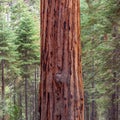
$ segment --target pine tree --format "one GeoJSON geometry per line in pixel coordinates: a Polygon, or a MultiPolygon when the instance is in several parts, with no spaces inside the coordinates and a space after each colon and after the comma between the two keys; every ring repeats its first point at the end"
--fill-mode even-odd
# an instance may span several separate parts
{"type": "Polygon", "coordinates": [[[2,120],[5,120],[5,112],[6,114],[5,107],[5,100],[6,102],[5,93],[5,88],[7,85],[8,76],[7,76],[9,72],[11,69],[12,68],[16,68],[14,64],[12,63],[15,63],[16,57],[17,59],[16,47],[14,43],[15,39],[15,35],[11,28],[10,24],[6,16],[7,16],[7,10],[6,6],[8,1],[4,1],[0,3],[0,10],[1,8],[0,15],[0,20],[1,18],[0,23],[0,64],[1,70],[0,68],[1,80],[2,87],[1,91],[2,89],[2,94],[0,95],[2,95],[1,99],[2,97],[2,102],[3,106],[2,104],[3,115],[2,120]]]}
{"type": "Polygon", "coordinates": [[[118,23],[119,19],[119,2],[115,0],[110,0],[109,2],[104,0],[99,1],[95,1],[85,0],[87,1],[82,1],[81,6],[81,10],[82,16],[81,14],[82,24],[82,35],[83,61],[83,73],[85,89],[85,96],[86,100],[85,107],[85,112],[87,115],[85,119],[88,120],[94,119],[92,115],[92,118],[88,117],[93,110],[91,106],[92,101],[95,101],[95,110],[97,113],[97,118],[95,119],[108,119],[106,120],[115,119],[119,119],[116,117],[117,118],[111,116],[118,116],[118,107],[119,95],[118,93],[119,89],[118,90],[119,84],[119,76],[118,72],[119,60],[118,61],[119,57],[118,51],[119,47],[119,42],[114,39],[118,38],[119,34],[119,27],[118,23]],[[94,73],[93,75],[93,71],[92,66],[94,60],[94,73]],[[93,83],[93,79],[94,81],[94,88],[92,88],[91,84],[93,83]],[[92,39],[94,39],[94,44],[92,43],[92,39]],[[94,93],[94,99],[91,97],[94,93]],[[92,59],[93,57],[94,59],[93,61],[92,59]],[[117,27],[117,32],[116,30],[117,27]]]}
{"type": "Polygon", "coordinates": [[[20,21],[19,24],[17,31],[17,38],[16,45],[18,45],[18,48],[17,49],[19,53],[19,58],[21,71],[21,75],[25,83],[25,112],[26,120],[28,120],[28,92],[27,93],[28,89],[28,84],[31,72],[30,69],[31,71],[32,66],[33,66],[38,63],[39,54],[37,54],[39,49],[39,48],[36,43],[37,39],[38,41],[37,32],[34,25],[34,20],[30,13],[26,11],[26,13],[23,13],[20,21]]]}

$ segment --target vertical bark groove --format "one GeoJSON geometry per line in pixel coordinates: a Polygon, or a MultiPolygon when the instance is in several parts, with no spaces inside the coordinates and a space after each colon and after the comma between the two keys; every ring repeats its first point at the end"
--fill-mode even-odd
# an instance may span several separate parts
{"type": "Polygon", "coordinates": [[[82,77],[81,72],[82,74],[81,67],[81,56],[80,35],[80,6],[79,0],[41,0],[41,72],[40,93],[40,105],[39,109],[40,115],[40,120],[84,120],[84,101],[82,77]]]}

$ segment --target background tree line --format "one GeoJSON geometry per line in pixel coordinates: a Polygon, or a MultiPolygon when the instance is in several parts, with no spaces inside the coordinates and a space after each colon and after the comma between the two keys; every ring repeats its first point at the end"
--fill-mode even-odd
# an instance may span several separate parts
{"type": "Polygon", "coordinates": [[[83,55],[82,59],[83,65],[83,77],[85,89],[85,120],[119,120],[120,118],[120,64],[120,1],[118,0],[94,0],[96,1],[88,0],[82,0],[81,3],[81,23],[82,47],[83,55]]]}
{"type": "Polygon", "coordinates": [[[37,118],[37,103],[38,99],[37,95],[39,75],[39,21],[39,10],[38,6],[39,2],[37,1],[28,1],[18,0],[20,1],[14,0],[0,0],[0,69],[0,87],[1,85],[0,90],[1,94],[0,99],[0,119],[3,120],[24,120],[22,119],[31,120],[36,120],[37,118]]]}

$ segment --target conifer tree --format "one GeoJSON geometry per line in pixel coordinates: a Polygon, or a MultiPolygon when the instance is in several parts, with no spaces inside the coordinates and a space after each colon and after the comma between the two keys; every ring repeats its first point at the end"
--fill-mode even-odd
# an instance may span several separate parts
{"type": "Polygon", "coordinates": [[[5,103],[5,87],[7,86],[8,76],[7,76],[10,71],[11,73],[10,68],[15,68],[16,66],[12,63],[15,63],[16,57],[17,59],[16,45],[14,44],[15,40],[15,35],[11,28],[11,26],[6,16],[7,16],[7,8],[5,8],[7,1],[3,1],[3,3],[1,0],[0,7],[1,11],[0,12],[0,69],[1,67],[0,72],[1,86],[2,86],[1,88],[2,92],[1,96],[3,107],[2,106],[3,112],[3,116],[2,120],[5,120],[5,105],[4,107],[5,103]]]}
{"type": "Polygon", "coordinates": [[[28,89],[28,84],[30,76],[31,71],[30,71],[33,66],[38,63],[39,54],[38,53],[39,48],[37,44],[36,46],[36,41],[38,40],[37,33],[37,32],[34,25],[34,20],[30,13],[26,11],[26,13],[23,13],[21,18],[20,19],[19,25],[17,31],[17,38],[16,45],[18,46],[17,50],[19,54],[19,58],[21,71],[21,75],[25,83],[24,82],[25,88],[25,112],[26,120],[28,120],[28,91],[27,93],[28,89]]]}

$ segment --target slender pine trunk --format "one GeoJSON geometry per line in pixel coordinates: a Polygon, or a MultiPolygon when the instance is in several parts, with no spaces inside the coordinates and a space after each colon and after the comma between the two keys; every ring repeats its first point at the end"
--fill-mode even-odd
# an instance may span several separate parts
{"type": "MultiPolygon", "coordinates": [[[[90,120],[96,120],[97,119],[96,110],[97,112],[96,108],[95,97],[94,92],[92,94],[92,98],[91,109],[91,113],[90,120]]],[[[92,82],[92,86],[93,92],[95,88],[95,76],[94,78],[95,72],[95,64],[94,53],[93,51],[92,64],[92,79],[93,77],[92,82]]],[[[93,37],[92,42],[92,46],[94,47],[95,42],[93,37]]]]}
{"type": "Polygon", "coordinates": [[[119,113],[120,115],[119,110],[119,80],[117,80],[116,83],[116,120],[119,120],[119,113]]]}
{"type": "Polygon", "coordinates": [[[5,102],[4,104],[5,91],[5,86],[4,73],[4,60],[2,60],[1,63],[2,75],[2,98],[3,110],[2,120],[5,120],[4,109],[5,105],[4,107],[5,102]]]}
{"type": "MultiPolygon", "coordinates": [[[[96,120],[97,119],[96,112],[96,108],[95,97],[94,93],[92,93],[92,97],[91,110],[91,119],[89,120],[96,120]]],[[[95,88],[95,84],[93,79],[92,86],[93,90],[95,88]]]]}
{"type": "Polygon", "coordinates": [[[89,96],[87,92],[85,92],[85,120],[89,120],[90,118],[90,111],[89,106],[90,108],[89,100],[89,96]]]}
{"type": "Polygon", "coordinates": [[[112,82],[113,84],[112,88],[113,92],[111,98],[111,120],[116,120],[116,73],[113,74],[114,77],[112,82]]]}
{"type": "Polygon", "coordinates": [[[20,120],[22,120],[22,96],[20,92],[19,95],[19,100],[20,112],[20,120]]]}
{"type": "Polygon", "coordinates": [[[14,79],[14,97],[13,95],[14,107],[16,104],[16,97],[15,92],[16,94],[16,89],[15,84],[16,84],[14,79]]]}
{"type": "Polygon", "coordinates": [[[37,68],[35,66],[35,97],[34,102],[35,100],[34,104],[35,108],[35,114],[34,117],[35,115],[35,120],[37,120],[37,68]]]}
{"type": "Polygon", "coordinates": [[[27,76],[25,78],[25,120],[28,120],[28,103],[27,90],[28,83],[27,76]]]}

